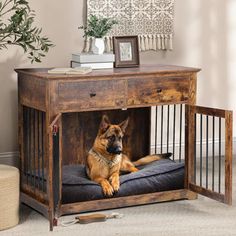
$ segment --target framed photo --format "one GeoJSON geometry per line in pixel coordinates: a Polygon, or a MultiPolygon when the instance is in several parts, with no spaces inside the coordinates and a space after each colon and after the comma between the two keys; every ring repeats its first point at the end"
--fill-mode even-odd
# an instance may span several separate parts
{"type": "Polygon", "coordinates": [[[114,47],[115,60],[114,67],[118,68],[131,67],[138,67],[140,63],[139,54],[138,36],[115,36],[117,37],[113,37],[113,49],[114,47]]]}

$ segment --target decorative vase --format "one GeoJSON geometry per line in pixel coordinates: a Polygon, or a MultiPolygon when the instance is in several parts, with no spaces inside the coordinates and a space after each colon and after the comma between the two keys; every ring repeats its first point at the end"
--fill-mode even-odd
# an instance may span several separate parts
{"type": "Polygon", "coordinates": [[[92,51],[94,54],[98,54],[100,55],[104,53],[105,48],[105,44],[103,39],[101,38],[96,38],[93,40],[92,47],[92,51]]]}

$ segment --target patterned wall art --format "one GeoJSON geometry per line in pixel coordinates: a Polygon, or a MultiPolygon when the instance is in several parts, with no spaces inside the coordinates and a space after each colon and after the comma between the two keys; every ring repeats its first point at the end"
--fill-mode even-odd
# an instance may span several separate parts
{"type": "MultiPolygon", "coordinates": [[[[155,50],[173,50],[172,42],[173,38],[174,6],[174,0],[87,0],[87,16],[91,15],[91,14],[102,17],[111,17],[118,20],[119,24],[114,26],[112,31],[105,37],[106,51],[112,51],[112,36],[123,36],[138,35],[139,41],[140,51],[155,50]]],[[[88,39],[85,47],[85,51],[89,51],[91,39],[88,39]]]]}

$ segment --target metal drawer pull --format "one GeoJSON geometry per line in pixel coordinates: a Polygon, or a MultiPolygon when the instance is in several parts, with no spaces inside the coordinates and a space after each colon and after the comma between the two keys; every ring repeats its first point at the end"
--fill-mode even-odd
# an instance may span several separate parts
{"type": "Polygon", "coordinates": [[[157,93],[161,93],[162,91],[162,89],[157,89],[157,93]]]}
{"type": "Polygon", "coordinates": [[[91,98],[96,96],[96,93],[90,93],[90,96],[91,98]]]}

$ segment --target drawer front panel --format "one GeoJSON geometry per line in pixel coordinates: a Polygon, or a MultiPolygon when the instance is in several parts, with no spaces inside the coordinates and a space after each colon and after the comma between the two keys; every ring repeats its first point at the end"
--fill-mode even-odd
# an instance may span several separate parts
{"type": "Polygon", "coordinates": [[[189,90],[190,82],[188,78],[178,78],[156,78],[145,80],[147,79],[130,79],[128,83],[128,106],[137,105],[153,104],[164,103],[174,103],[187,102],[189,95],[189,90]]]}
{"type": "Polygon", "coordinates": [[[73,110],[78,110],[82,109],[85,110],[93,108],[99,108],[122,107],[126,105],[125,86],[125,82],[121,80],[119,81],[113,81],[109,80],[109,81],[104,80],[102,81],[97,81],[75,82],[60,82],[58,86],[58,91],[59,105],[62,110],[66,109],[73,110]]]}

